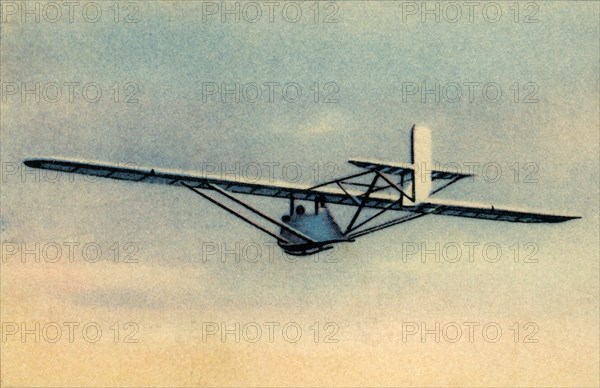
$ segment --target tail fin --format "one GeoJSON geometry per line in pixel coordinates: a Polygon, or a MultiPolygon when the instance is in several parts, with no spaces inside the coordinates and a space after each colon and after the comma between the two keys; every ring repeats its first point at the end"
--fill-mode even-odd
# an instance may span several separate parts
{"type": "Polygon", "coordinates": [[[418,126],[414,124],[411,130],[411,162],[414,166],[413,195],[415,202],[420,202],[426,200],[430,194],[432,186],[432,182],[431,172],[433,168],[431,157],[431,133],[429,129],[423,126],[418,126]]]}

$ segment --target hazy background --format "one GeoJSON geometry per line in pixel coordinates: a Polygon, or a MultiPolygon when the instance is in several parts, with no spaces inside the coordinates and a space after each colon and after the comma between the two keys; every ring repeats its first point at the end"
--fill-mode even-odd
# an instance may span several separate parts
{"type": "MultiPolygon", "coordinates": [[[[2,343],[2,382],[6,385],[243,385],[521,386],[526,385],[598,386],[598,246],[599,4],[592,2],[537,2],[536,24],[522,22],[536,8],[520,2],[518,24],[510,2],[497,3],[504,13],[497,23],[486,22],[478,6],[470,23],[465,5],[458,23],[403,15],[401,2],[337,2],[336,24],[322,21],[336,7],[319,2],[319,23],[314,23],[314,3],[298,3],[304,15],[296,24],[284,21],[279,5],[270,24],[265,4],[261,20],[255,23],[203,15],[203,2],[137,2],[136,23],[122,23],[134,5],[120,2],[119,22],[115,23],[113,2],[98,2],[103,14],[97,23],[86,23],[78,7],[70,24],[65,9],[59,22],[21,20],[4,1],[1,29],[2,98],[1,115],[2,323],[98,322],[103,330],[102,340],[92,345],[79,337],[71,344],[64,338],[55,344],[14,336],[2,343]],[[291,262],[275,247],[272,256],[265,245],[273,240],[188,192],[171,187],[105,180],[92,182],[81,177],[21,174],[23,158],[54,156],[197,170],[208,164],[295,163],[302,169],[300,183],[315,184],[315,165],[321,178],[357,171],[344,162],[355,157],[408,162],[409,128],[416,121],[432,128],[434,162],[498,163],[503,176],[494,183],[481,177],[449,188],[437,196],[578,215],[583,219],[562,224],[534,225],[501,223],[446,217],[427,217],[367,237],[327,254],[291,262]],[[221,102],[217,95],[203,102],[202,83],[297,82],[304,88],[299,102],[287,104],[278,92],[273,102],[221,102]],[[218,336],[202,342],[202,323],[298,322],[304,335],[298,343],[263,338],[257,343],[221,341],[218,336]],[[504,329],[499,342],[466,341],[435,343],[431,334],[423,344],[418,335],[402,341],[403,322],[425,322],[428,328],[452,322],[496,322],[504,329]],[[498,263],[485,262],[480,252],[470,264],[465,253],[457,264],[405,255],[406,243],[440,245],[454,242],[497,243],[504,251],[498,263]],[[499,103],[486,102],[479,87],[471,104],[464,85],[462,100],[454,103],[402,94],[403,83],[498,83],[503,93],[499,103]],[[62,84],[62,99],[55,103],[6,93],[8,87],[62,84]],[[25,258],[7,253],[13,246],[41,247],[54,242],[64,247],[60,263],[47,263],[40,252],[25,258]],[[112,342],[111,324],[137,322],[139,343],[112,342]],[[314,343],[310,325],[336,322],[338,343],[314,343]],[[313,102],[313,83],[338,85],[337,103],[313,102]],[[511,245],[535,244],[537,263],[514,263],[511,245]],[[263,247],[258,263],[247,262],[243,253],[226,256],[222,250],[236,245],[263,247]],[[92,241],[103,247],[102,260],[91,264],[82,259],[81,247],[92,241]],[[97,82],[104,92],[98,103],[87,103],[81,94],[82,84],[97,82]],[[539,343],[522,343],[524,323],[537,324],[539,343]],[[124,103],[127,82],[136,83],[138,103],[124,103]],[[136,263],[122,263],[128,241],[137,246],[136,263]],[[537,84],[536,103],[523,103],[528,81],[537,84]],[[64,242],[79,242],[74,262],[68,262],[64,242]],[[77,82],[73,103],[68,101],[66,82],[77,82]],[[518,321],[522,331],[516,344],[509,326],[518,321]],[[204,260],[210,244],[219,245],[219,253],[204,260]],[[117,104],[111,86],[118,82],[120,92],[117,104]],[[514,102],[513,84],[519,83],[519,102],[514,102]],[[120,245],[119,263],[113,262],[115,244],[120,245]],[[522,182],[534,168],[534,183],[522,182]],[[519,162],[519,180],[510,168],[519,162]]],[[[278,216],[287,210],[287,202],[250,199],[278,216]]],[[[281,166],[274,174],[285,179],[281,166]]]]}

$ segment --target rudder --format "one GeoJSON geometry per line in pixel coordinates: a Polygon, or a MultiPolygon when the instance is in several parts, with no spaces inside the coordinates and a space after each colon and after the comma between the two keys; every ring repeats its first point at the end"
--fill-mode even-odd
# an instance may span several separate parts
{"type": "Polygon", "coordinates": [[[430,194],[432,186],[431,172],[433,168],[431,157],[431,147],[432,143],[430,130],[426,126],[421,126],[414,124],[411,130],[411,162],[414,167],[413,191],[415,202],[420,202],[426,200],[430,194]]]}

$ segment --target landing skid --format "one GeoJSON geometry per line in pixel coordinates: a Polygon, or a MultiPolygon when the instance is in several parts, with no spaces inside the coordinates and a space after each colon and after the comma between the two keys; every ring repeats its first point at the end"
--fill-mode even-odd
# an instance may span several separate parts
{"type": "Polygon", "coordinates": [[[282,250],[286,253],[295,256],[306,256],[318,253],[324,251],[329,250],[333,248],[332,244],[344,242],[354,242],[354,239],[344,239],[340,240],[332,240],[324,242],[317,244],[311,243],[289,244],[278,242],[278,244],[282,250]]]}

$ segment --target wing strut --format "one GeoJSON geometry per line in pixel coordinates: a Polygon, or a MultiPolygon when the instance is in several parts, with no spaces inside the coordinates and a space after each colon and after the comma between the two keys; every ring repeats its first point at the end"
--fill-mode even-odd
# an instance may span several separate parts
{"type": "Polygon", "coordinates": [[[360,203],[349,224],[344,232],[345,236],[352,228],[363,208],[369,197],[369,196],[374,189],[376,184],[379,177],[377,174],[372,181],[369,187],[362,198],[360,203]]]}
{"type": "Polygon", "coordinates": [[[346,233],[348,233],[358,229],[362,226],[366,224],[385,212],[389,210],[395,203],[396,202],[391,202],[386,208],[382,209],[374,215],[357,225],[353,228],[348,230],[346,233]]]}
{"type": "Polygon", "coordinates": [[[372,173],[370,172],[372,171],[369,170],[339,178],[324,182],[308,188],[307,190],[314,190],[314,189],[329,185],[333,183],[341,182],[347,179],[350,179],[366,175],[372,173]]]}
{"type": "Polygon", "coordinates": [[[411,202],[415,200],[415,195],[414,190],[415,192],[415,186],[413,182],[412,188],[413,194],[412,198],[405,193],[404,190],[390,179],[383,173],[379,171],[375,170],[372,171],[376,173],[376,174],[386,181],[390,186],[391,187],[395,188],[400,194],[400,200],[399,200],[401,207],[403,202],[403,197],[404,197],[408,198],[411,202]]]}
{"type": "Polygon", "coordinates": [[[427,215],[426,213],[413,213],[415,214],[410,214],[395,220],[390,221],[377,226],[372,227],[355,233],[348,236],[348,238],[352,239],[360,237],[367,234],[371,233],[402,223],[421,217],[427,215]]]}
{"type": "MultiPolygon", "coordinates": [[[[240,205],[249,210],[258,216],[286,230],[292,234],[308,242],[315,242],[314,240],[295,229],[283,223],[278,221],[254,208],[242,201],[234,197],[221,188],[211,183],[206,183],[211,189],[216,191],[232,201],[240,205]]],[[[212,202],[217,204],[221,207],[263,231],[266,229],[257,226],[257,224],[242,216],[238,213],[215,200],[209,197],[205,194],[183,182],[181,184],[193,191],[212,202]]],[[[278,236],[277,239],[282,241],[282,237],[278,236]]],[[[271,231],[267,232],[272,236],[274,235],[271,231]]],[[[283,242],[289,242],[284,239],[283,242]]]]}
{"type": "Polygon", "coordinates": [[[281,242],[285,243],[289,243],[289,241],[278,235],[255,223],[251,220],[245,217],[210,197],[198,190],[187,185],[184,182],[183,185],[210,202],[220,207],[228,212],[267,234],[281,242]]]}

